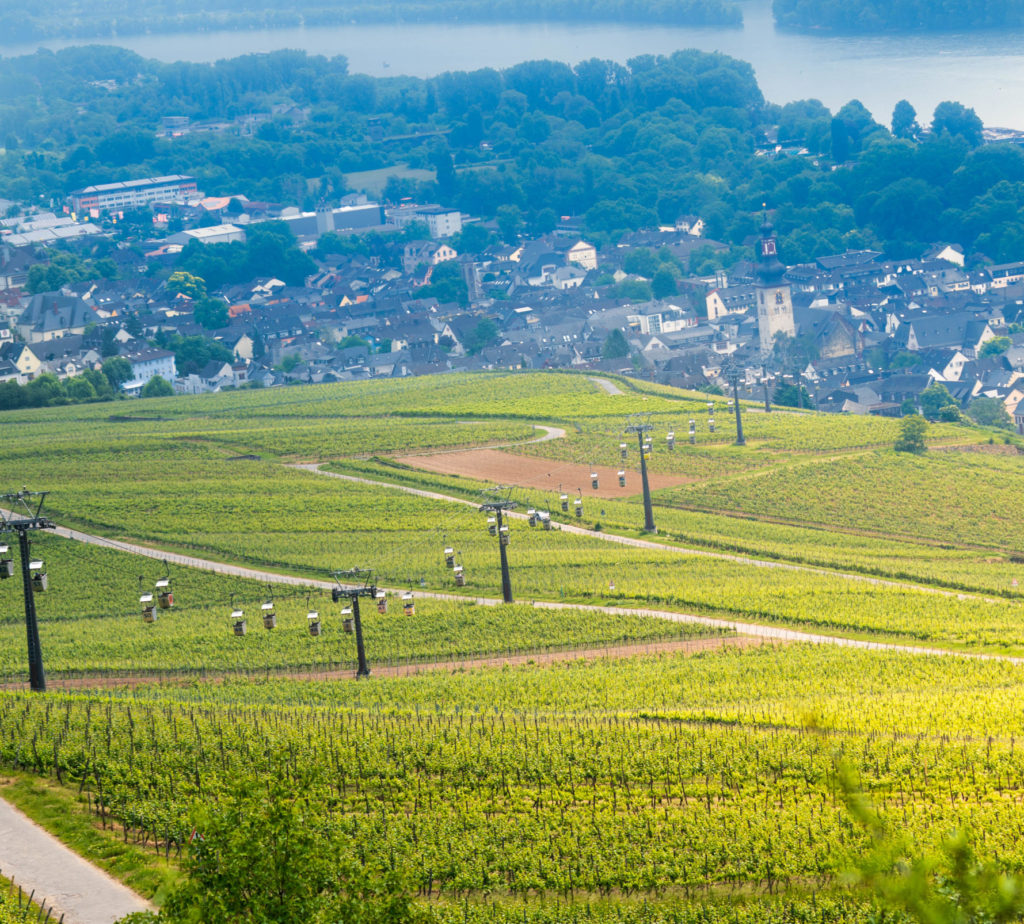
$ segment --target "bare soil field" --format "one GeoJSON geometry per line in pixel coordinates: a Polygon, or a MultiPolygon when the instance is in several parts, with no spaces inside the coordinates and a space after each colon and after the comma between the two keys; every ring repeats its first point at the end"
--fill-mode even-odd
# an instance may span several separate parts
{"type": "MultiPolygon", "coordinates": [[[[584,465],[515,454],[494,449],[477,450],[404,456],[397,459],[401,463],[436,473],[463,476],[487,482],[533,488],[549,491],[558,491],[560,484],[566,493],[575,494],[580,489],[584,497],[623,498],[639,495],[641,491],[641,479],[637,468],[626,468],[626,487],[619,487],[616,468],[599,466],[592,468],[584,465]],[[591,472],[598,474],[599,489],[592,489],[591,472]]],[[[650,489],[655,490],[687,483],[685,477],[649,473],[650,489]]],[[[635,465],[636,451],[631,455],[635,465]]]]}

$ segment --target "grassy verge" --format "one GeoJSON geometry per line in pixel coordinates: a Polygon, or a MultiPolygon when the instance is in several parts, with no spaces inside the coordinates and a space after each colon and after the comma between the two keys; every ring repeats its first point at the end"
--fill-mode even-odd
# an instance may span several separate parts
{"type": "Polygon", "coordinates": [[[115,829],[101,828],[97,819],[91,814],[72,788],[59,785],[54,781],[22,773],[4,772],[0,782],[0,795],[67,846],[158,906],[181,875],[176,866],[157,855],[155,851],[124,843],[115,829]]]}

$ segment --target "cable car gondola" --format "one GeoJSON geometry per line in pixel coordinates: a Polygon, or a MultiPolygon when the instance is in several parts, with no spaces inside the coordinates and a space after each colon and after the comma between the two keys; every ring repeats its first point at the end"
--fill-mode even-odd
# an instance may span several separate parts
{"type": "Polygon", "coordinates": [[[407,616],[415,616],[415,605],[413,595],[410,593],[406,593],[402,595],[404,615],[407,616]]]}
{"type": "Polygon", "coordinates": [[[454,572],[455,583],[457,587],[464,587],[466,582],[464,570],[462,565],[457,565],[453,568],[454,572]]]}
{"type": "Polygon", "coordinates": [[[272,597],[268,598],[261,606],[262,619],[265,629],[270,630],[276,628],[277,620],[272,597]]]}
{"type": "Polygon", "coordinates": [[[13,577],[14,571],[14,560],[9,554],[9,546],[6,544],[0,544],[0,580],[13,577]]]}
{"type": "Polygon", "coordinates": [[[378,590],[375,596],[378,613],[382,615],[386,614],[388,606],[387,599],[387,593],[383,590],[378,590]]]}
{"type": "Polygon", "coordinates": [[[29,568],[31,573],[31,579],[32,587],[35,592],[44,592],[48,590],[48,576],[45,570],[43,561],[39,559],[32,559],[29,564],[29,568]]]}
{"type": "Polygon", "coordinates": [[[620,487],[626,487],[626,474],[624,470],[620,470],[618,473],[618,483],[620,487]]]}
{"type": "MultiPolygon", "coordinates": [[[[155,622],[157,617],[154,601],[154,594],[151,592],[140,592],[139,601],[141,605],[141,614],[144,622],[151,624],[155,622]]],[[[139,576],[140,591],[141,591],[144,579],[143,576],[139,576]]]]}
{"type": "Polygon", "coordinates": [[[246,635],[247,627],[247,623],[242,609],[234,607],[233,599],[234,595],[232,593],[231,598],[232,612],[231,610],[230,619],[232,623],[233,632],[236,637],[242,637],[246,635]]]}
{"type": "Polygon", "coordinates": [[[445,566],[450,569],[454,567],[454,549],[450,547],[445,547],[444,552],[445,566]]]}
{"type": "MultiPolygon", "coordinates": [[[[352,634],[354,631],[354,621],[353,612],[351,607],[344,607],[341,611],[343,631],[347,634],[352,634]]],[[[309,618],[317,614],[311,613],[309,618]]]]}

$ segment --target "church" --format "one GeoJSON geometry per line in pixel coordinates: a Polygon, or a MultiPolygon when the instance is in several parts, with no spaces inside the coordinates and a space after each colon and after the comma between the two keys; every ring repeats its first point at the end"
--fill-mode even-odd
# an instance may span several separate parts
{"type": "Polygon", "coordinates": [[[755,272],[755,280],[760,346],[762,355],[771,354],[775,336],[781,333],[793,337],[795,333],[793,308],[790,285],[783,279],[787,268],[779,261],[774,230],[766,214],[760,231],[761,235],[757,248],[755,272]]]}

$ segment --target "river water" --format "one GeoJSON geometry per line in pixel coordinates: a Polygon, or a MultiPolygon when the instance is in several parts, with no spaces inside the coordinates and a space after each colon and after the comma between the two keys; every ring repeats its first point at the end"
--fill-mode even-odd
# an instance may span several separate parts
{"type": "MultiPolygon", "coordinates": [[[[402,74],[426,77],[446,71],[508,66],[531,59],[552,59],[574,63],[593,56],[623,62],[639,54],[667,54],[685,48],[720,51],[752,63],[766,98],[775,103],[817,97],[834,111],[856,97],[881,121],[888,124],[894,104],[905,97],[916,107],[921,123],[927,122],[938,101],[955,100],[974,108],[988,126],[1024,127],[1024,30],[942,34],[922,36],[820,37],[776,31],[767,0],[741,0],[745,21],[743,29],[692,28],[610,24],[371,25],[253,31],[132,36],[106,41],[161,60],[211,61],[242,54],[289,48],[327,55],[347,55],[351,71],[380,77],[402,74]]],[[[35,49],[0,45],[0,55],[25,54],[35,49]]],[[[46,43],[55,49],[75,42],[46,43]]]]}

